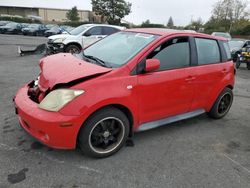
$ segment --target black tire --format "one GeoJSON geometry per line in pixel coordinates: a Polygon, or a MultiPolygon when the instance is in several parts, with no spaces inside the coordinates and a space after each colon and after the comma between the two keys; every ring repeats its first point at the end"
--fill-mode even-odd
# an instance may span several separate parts
{"type": "Polygon", "coordinates": [[[247,69],[250,70],[250,62],[248,62],[247,65],[247,69]]]}
{"type": "Polygon", "coordinates": [[[240,66],[241,64],[241,63],[238,58],[236,62],[235,61],[236,65],[237,70],[240,66]]]}
{"type": "Polygon", "coordinates": [[[211,118],[218,119],[222,118],[227,114],[231,107],[233,100],[233,93],[231,89],[227,87],[221,92],[221,93],[218,97],[209,113],[208,114],[211,118]]]}
{"type": "Polygon", "coordinates": [[[129,123],[128,119],[124,113],[118,109],[113,107],[109,107],[100,110],[96,112],[85,122],[80,131],[78,137],[78,144],[83,153],[90,157],[101,158],[107,157],[115,153],[120,150],[126,141],[129,135],[129,123]]]}
{"type": "Polygon", "coordinates": [[[72,44],[68,46],[67,46],[65,50],[65,52],[73,54],[77,54],[80,53],[81,49],[76,45],[72,44]]]}

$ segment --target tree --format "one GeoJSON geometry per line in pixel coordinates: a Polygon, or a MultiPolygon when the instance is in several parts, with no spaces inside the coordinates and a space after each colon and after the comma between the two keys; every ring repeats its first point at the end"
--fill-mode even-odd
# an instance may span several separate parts
{"type": "Polygon", "coordinates": [[[236,29],[237,29],[239,20],[243,20],[246,19],[249,14],[247,10],[247,8],[248,2],[244,0],[219,0],[214,6],[212,13],[212,15],[208,23],[209,24],[211,24],[207,26],[215,25],[213,26],[219,26],[225,30],[231,32],[231,30],[236,29]],[[235,28],[232,27],[234,26],[235,28]]]}
{"type": "Polygon", "coordinates": [[[122,18],[131,13],[131,8],[132,4],[123,0],[92,0],[92,7],[93,11],[96,14],[101,16],[102,20],[106,19],[109,24],[119,24],[122,18]]]}
{"type": "Polygon", "coordinates": [[[192,19],[189,25],[184,28],[190,30],[200,31],[201,28],[202,30],[203,26],[203,22],[201,18],[196,19],[198,20],[194,20],[192,19]]]}
{"type": "Polygon", "coordinates": [[[79,21],[80,20],[77,8],[75,5],[71,10],[69,10],[66,14],[67,19],[73,21],[79,21]]]}
{"type": "Polygon", "coordinates": [[[170,17],[167,24],[167,28],[173,28],[174,27],[174,23],[171,15],[170,17]]]}

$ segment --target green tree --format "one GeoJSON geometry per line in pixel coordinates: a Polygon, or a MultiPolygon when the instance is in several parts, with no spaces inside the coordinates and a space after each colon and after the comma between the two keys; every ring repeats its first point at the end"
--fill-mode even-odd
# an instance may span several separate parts
{"type": "Polygon", "coordinates": [[[170,29],[174,27],[174,24],[172,16],[170,16],[170,17],[167,24],[167,28],[171,28],[170,29]]]}
{"type": "Polygon", "coordinates": [[[76,22],[80,20],[80,19],[77,8],[75,5],[71,10],[69,10],[66,14],[67,19],[71,21],[76,21],[76,22]]]}
{"type": "Polygon", "coordinates": [[[101,16],[102,20],[106,19],[109,24],[119,24],[122,18],[131,13],[131,8],[132,4],[123,0],[92,0],[92,7],[93,11],[96,14],[101,16]]]}
{"type": "Polygon", "coordinates": [[[206,23],[205,28],[207,31],[216,30],[227,31],[229,32],[237,30],[241,27],[240,22],[241,24],[242,20],[247,20],[247,19],[249,15],[247,8],[249,3],[245,0],[219,0],[214,6],[212,11],[212,15],[209,21],[206,23]]]}
{"type": "Polygon", "coordinates": [[[194,20],[192,19],[189,25],[184,28],[190,30],[200,31],[201,28],[202,30],[203,26],[203,22],[201,18],[196,19],[198,20],[194,20]]]}

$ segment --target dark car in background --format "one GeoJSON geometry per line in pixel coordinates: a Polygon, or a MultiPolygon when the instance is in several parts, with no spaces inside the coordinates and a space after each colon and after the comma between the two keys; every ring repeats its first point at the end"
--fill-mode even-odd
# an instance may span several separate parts
{"type": "Polygon", "coordinates": [[[11,22],[9,21],[0,21],[0,26],[4,26],[9,23],[11,22]]]}
{"type": "Polygon", "coordinates": [[[53,35],[60,34],[64,31],[62,28],[57,25],[55,26],[50,29],[46,31],[45,30],[44,36],[48,37],[53,35]]]}
{"type": "Polygon", "coordinates": [[[237,59],[239,54],[241,54],[242,50],[242,48],[244,48],[248,46],[250,46],[250,40],[237,38],[235,38],[231,39],[228,43],[229,43],[229,45],[231,52],[233,61],[236,62],[237,59]]]}
{"type": "Polygon", "coordinates": [[[20,23],[10,22],[5,25],[3,26],[0,26],[0,33],[5,34],[18,34],[22,33],[21,28],[22,30],[22,27],[20,23]]]}
{"type": "Polygon", "coordinates": [[[45,32],[47,29],[44,25],[40,24],[31,24],[27,27],[22,29],[23,36],[24,35],[28,35],[39,36],[43,36],[45,32]]]}
{"type": "Polygon", "coordinates": [[[70,26],[66,25],[61,25],[60,28],[62,28],[63,32],[61,33],[65,34],[70,33],[75,27],[70,26]]]}

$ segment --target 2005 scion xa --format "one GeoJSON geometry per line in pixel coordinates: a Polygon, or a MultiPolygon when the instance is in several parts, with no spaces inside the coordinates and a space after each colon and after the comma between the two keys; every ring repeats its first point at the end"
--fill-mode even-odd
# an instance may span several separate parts
{"type": "Polygon", "coordinates": [[[116,33],[88,47],[84,51],[81,59],[69,54],[63,53],[46,57],[40,60],[40,74],[36,80],[32,81],[21,88],[14,98],[15,107],[22,127],[31,135],[49,147],[63,149],[74,149],[78,145],[86,155],[94,157],[107,157],[117,152],[134,132],[143,131],[173,122],[206,113],[213,118],[219,119],[226,115],[231,106],[233,99],[234,76],[235,72],[229,48],[226,39],[202,34],[170,30],[152,29],[133,29],[116,33]]]}

